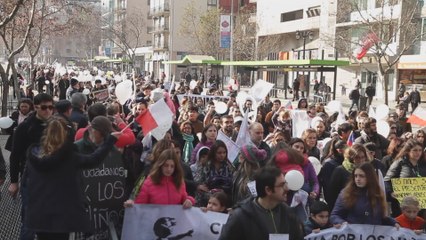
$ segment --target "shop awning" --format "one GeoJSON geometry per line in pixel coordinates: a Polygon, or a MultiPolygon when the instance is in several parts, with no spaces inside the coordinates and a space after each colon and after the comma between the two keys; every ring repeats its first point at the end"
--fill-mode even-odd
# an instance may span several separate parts
{"type": "Polygon", "coordinates": [[[331,67],[342,66],[346,66],[350,64],[349,61],[337,60],[326,60],[308,59],[303,60],[275,60],[253,61],[232,61],[222,62],[221,65],[230,66],[236,66],[259,67],[263,66],[268,67],[268,66],[273,67],[281,67],[288,68],[306,66],[324,66],[331,67]]]}
{"type": "Polygon", "coordinates": [[[186,55],[182,60],[166,61],[162,62],[165,64],[166,64],[188,65],[205,64],[219,64],[223,61],[217,60],[215,60],[215,58],[211,56],[205,55],[186,55]]]}
{"type": "Polygon", "coordinates": [[[426,56],[424,55],[402,55],[399,62],[397,66],[398,69],[426,69],[426,56]]]}

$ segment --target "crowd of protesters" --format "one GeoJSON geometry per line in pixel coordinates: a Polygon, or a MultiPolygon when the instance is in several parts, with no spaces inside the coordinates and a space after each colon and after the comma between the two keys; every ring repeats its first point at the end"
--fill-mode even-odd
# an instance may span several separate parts
{"type": "MultiPolygon", "coordinates": [[[[22,203],[22,222],[20,239],[67,239],[70,233],[82,232],[89,236],[93,229],[86,211],[85,194],[81,181],[81,170],[95,167],[108,159],[122,162],[127,171],[125,191],[127,201],[120,203],[121,207],[131,207],[135,204],[181,204],[183,208],[200,207],[205,211],[214,211],[231,214],[223,228],[220,239],[268,239],[268,234],[281,233],[289,234],[291,240],[301,239],[306,235],[331,227],[339,228],[343,224],[371,224],[411,228],[419,234],[423,233],[425,212],[420,209],[418,199],[408,196],[400,203],[393,192],[392,178],[426,177],[426,134],[423,130],[413,131],[406,117],[407,106],[400,103],[387,119],[390,129],[389,136],[382,136],[377,131],[376,120],[366,112],[350,111],[343,122],[337,123],[337,113],[326,111],[323,103],[311,103],[303,97],[298,101],[296,109],[308,112],[311,127],[304,130],[300,138],[293,137],[292,109],[285,106],[279,99],[271,100],[268,95],[258,104],[250,98],[237,100],[238,92],[226,92],[213,83],[207,90],[201,77],[192,87],[186,79],[168,86],[161,80],[146,78],[135,79],[135,96],[124,103],[117,101],[114,93],[115,79],[95,79],[94,84],[79,81],[74,74],[64,73],[55,80],[51,79],[51,87],[38,80],[38,94],[21,100],[11,118],[15,123],[6,130],[10,135],[5,148],[10,152],[9,193],[15,198],[19,193],[22,203]],[[150,105],[163,99],[167,100],[174,115],[172,126],[162,140],[143,133],[144,124],[133,120],[147,112],[150,105]],[[299,191],[289,191],[284,175],[293,169],[304,175],[304,183],[300,191],[307,193],[307,203],[289,207],[299,191]],[[242,144],[237,159],[228,159],[228,147],[225,142],[217,139],[219,134],[237,142],[243,122],[248,121],[248,140],[242,144]],[[91,92],[107,88],[109,98],[100,101],[91,92]],[[217,111],[217,101],[224,101],[227,107],[226,111],[217,111]],[[243,117],[247,111],[255,113],[248,119],[243,117]],[[248,186],[255,180],[255,193],[248,186]],[[315,162],[320,162],[321,170],[314,169],[315,162]],[[326,144],[318,144],[325,139],[330,139],[326,144]],[[384,179],[384,187],[379,183],[384,179]]],[[[4,174],[0,166],[0,181],[4,180],[4,174]]]]}

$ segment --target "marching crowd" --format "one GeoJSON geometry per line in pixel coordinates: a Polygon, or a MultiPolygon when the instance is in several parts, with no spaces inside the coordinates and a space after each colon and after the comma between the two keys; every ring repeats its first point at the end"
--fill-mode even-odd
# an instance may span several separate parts
{"type": "MultiPolygon", "coordinates": [[[[163,81],[146,78],[136,79],[135,95],[124,103],[116,100],[114,93],[114,80],[101,81],[97,79],[94,87],[64,72],[53,85],[51,90],[46,86],[38,88],[38,94],[21,99],[16,110],[10,117],[15,123],[5,131],[10,134],[5,149],[11,152],[9,173],[10,179],[9,192],[14,198],[20,193],[22,204],[22,222],[20,239],[68,239],[71,233],[79,232],[88,238],[94,230],[89,220],[82,181],[82,170],[94,168],[107,159],[123,163],[126,173],[124,193],[126,200],[120,203],[121,207],[131,207],[135,204],[181,204],[184,208],[199,207],[206,211],[229,213],[229,219],[223,227],[219,239],[268,239],[269,234],[288,234],[291,240],[301,239],[310,233],[333,227],[339,228],[344,224],[361,224],[382,225],[409,228],[419,234],[423,234],[425,214],[415,196],[407,196],[400,202],[393,190],[391,179],[426,177],[426,133],[422,130],[413,132],[406,116],[406,106],[401,104],[386,118],[391,132],[385,137],[377,132],[377,120],[363,111],[351,111],[339,122],[339,112],[327,112],[323,103],[311,103],[305,98],[299,99],[296,110],[306,111],[311,125],[297,138],[293,137],[293,126],[298,124],[293,117],[291,107],[285,105],[278,99],[272,100],[267,95],[259,104],[252,98],[238,99],[238,92],[225,93],[215,84],[202,95],[204,82],[199,79],[194,87],[184,79],[166,89],[163,81]],[[145,122],[137,121],[149,112],[149,106],[157,101],[165,101],[174,115],[173,124],[161,140],[143,132],[145,122]],[[285,175],[294,169],[303,175],[304,182],[300,190],[290,190],[285,175]],[[234,159],[228,159],[230,146],[222,138],[238,143],[247,123],[247,137],[239,147],[239,155],[234,159]],[[90,92],[107,89],[109,98],[100,100],[90,92]],[[220,100],[226,104],[226,109],[218,109],[220,100]]],[[[0,161],[0,182],[5,179],[4,159],[0,161]]]]}

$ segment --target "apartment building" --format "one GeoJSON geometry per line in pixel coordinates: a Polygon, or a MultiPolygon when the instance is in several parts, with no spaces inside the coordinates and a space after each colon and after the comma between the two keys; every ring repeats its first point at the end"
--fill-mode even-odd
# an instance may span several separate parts
{"type": "Polygon", "coordinates": [[[159,76],[163,71],[166,75],[166,78],[170,79],[171,75],[176,73],[176,65],[164,65],[164,61],[183,59],[184,56],[190,54],[194,54],[191,44],[191,41],[180,34],[179,31],[183,16],[185,13],[185,8],[190,4],[197,4],[196,8],[201,12],[207,11],[208,7],[212,6],[216,7],[217,1],[205,0],[199,0],[195,1],[191,0],[181,0],[177,1],[171,0],[150,0],[150,8],[149,12],[152,17],[153,25],[152,37],[153,41],[153,48],[152,63],[154,76],[159,76]]]}
{"type": "MultiPolygon", "coordinates": [[[[278,45],[273,48],[280,51],[273,51],[266,55],[258,55],[260,59],[278,60],[301,59],[321,59],[324,55],[324,59],[335,59],[334,50],[331,41],[334,37],[334,22],[335,15],[331,14],[336,11],[335,1],[315,0],[294,1],[266,0],[257,0],[257,14],[256,18],[258,26],[257,38],[259,42],[265,41],[269,38],[275,38],[280,40],[274,43],[278,45]]],[[[277,87],[282,88],[292,85],[292,80],[299,76],[303,75],[306,83],[312,85],[316,80],[320,80],[320,74],[316,72],[306,72],[300,71],[298,72],[266,73],[262,78],[275,83],[277,87]]],[[[332,81],[332,75],[324,74],[322,77],[329,85],[332,81]]]]}
{"type": "MultiPolygon", "coordinates": [[[[362,93],[367,86],[371,84],[376,87],[376,98],[384,98],[383,85],[378,76],[378,65],[374,57],[374,48],[370,49],[364,57],[356,59],[356,53],[367,33],[364,22],[368,20],[370,24],[377,20],[378,15],[384,23],[392,22],[398,24],[406,17],[405,11],[409,8],[409,4],[416,4],[418,1],[405,1],[391,0],[387,1],[377,0],[355,0],[355,5],[359,8],[347,7],[348,0],[309,0],[297,2],[284,2],[277,0],[257,0],[257,19],[259,28],[258,40],[272,36],[281,36],[283,40],[280,49],[287,54],[274,53],[266,57],[270,59],[277,59],[281,56],[293,59],[314,58],[334,59],[337,49],[339,59],[350,60],[352,65],[338,69],[338,84],[336,94],[340,95],[339,87],[344,86],[349,89],[353,88],[358,79],[362,85],[362,93]]],[[[410,84],[417,84],[419,88],[426,85],[426,58],[424,54],[426,50],[426,38],[424,34],[401,58],[399,64],[394,65],[386,76],[389,84],[387,91],[390,100],[395,99],[399,83],[401,79],[410,84]]],[[[386,53],[390,59],[397,56],[404,44],[401,37],[397,25],[388,24],[389,28],[378,31],[379,38],[389,39],[386,53]]],[[[423,1],[419,1],[420,6],[411,22],[418,22],[418,27],[414,31],[420,34],[426,32],[426,10],[423,5],[423,1]]],[[[313,73],[306,73],[312,88],[313,80],[319,77],[313,73]]],[[[289,86],[297,73],[288,73],[289,86]]],[[[324,80],[331,86],[330,76],[325,75],[324,80]]],[[[275,82],[278,76],[271,80],[269,75],[264,77],[275,82]]]]}

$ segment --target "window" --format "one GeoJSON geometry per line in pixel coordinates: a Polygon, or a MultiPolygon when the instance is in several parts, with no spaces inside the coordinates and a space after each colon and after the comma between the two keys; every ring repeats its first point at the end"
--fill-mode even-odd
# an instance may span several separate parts
{"type": "Polygon", "coordinates": [[[208,0],[207,3],[208,6],[217,6],[217,0],[208,0]]]}
{"type": "Polygon", "coordinates": [[[281,22],[285,22],[290,21],[301,19],[303,18],[303,10],[299,10],[295,11],[284,13],[281,14],[281,22]]]}
{"type": "Polygon", "coordinates": [[[368,0],[355,0],[354,3],[354,9],[357,10],[361,10],[359,11],[366,10],[368,9],[368,0]]]}
{"type": "Polygon", "coordinates": [[[426,41],[426,18],[422,18],[421,33],[422,34],[421,37],[421,41],[426,41]]]}

